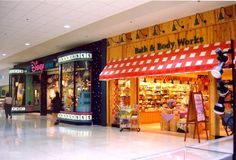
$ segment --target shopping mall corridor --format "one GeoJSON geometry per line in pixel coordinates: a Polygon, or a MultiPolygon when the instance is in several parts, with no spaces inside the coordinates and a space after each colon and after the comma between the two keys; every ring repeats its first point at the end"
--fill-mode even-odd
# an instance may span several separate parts
{"type": "MultiPolygon", "coordinates": [[[[183,141],[183,137],[153,133],[129,131],[120,132],[118,128],[105,127],[99,126],[83,126],[63,124],[63,123],[57,126],[52,125],[50,116],[44,117],[34,113],[18,114],[13,114],[13,118],[6,121],[3,110],[0,110],[0,159],[3,160],[106,160],[104,159],[113,160],[147,159],[179,159],[207,159],[212,160],[229,154],[221,152],[211,152],[197,149],[193,146],[199,145],[196,140],[189,138],[186,143],[183,141]]],[[[201,144],[207,143],[203,140],[201,144]]]]}

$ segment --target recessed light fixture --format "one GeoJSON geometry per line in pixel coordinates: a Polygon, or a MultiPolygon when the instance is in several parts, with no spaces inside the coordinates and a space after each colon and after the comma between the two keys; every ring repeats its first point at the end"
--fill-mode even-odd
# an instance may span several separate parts
{"type": "Polygon", "coordinates": [[[2,56],[6,56],[5,52],[4,54],[3,52],[2,56]]]}
{"type": "Polygon", "coordinates": [[[31,44],[29,43],[25,43],[26,46],[29,46],[31,44]]]}
{"type": "Polygon", "coordinates": [[[72,27],[69,25],[64,25],[64,28],[68,29],[72,27]]]}

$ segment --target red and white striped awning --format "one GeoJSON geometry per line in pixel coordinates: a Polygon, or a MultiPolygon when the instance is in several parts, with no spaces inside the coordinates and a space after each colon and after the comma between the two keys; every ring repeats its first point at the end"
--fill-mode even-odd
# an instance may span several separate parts
{"type": "MultiPolygon", "coordinates": [[[[173,50],[169,51],[154,53],[139,55],[122,59],[114,60],[107,64],[103,70],[100,74],[100,80],[118,79],[125,78],[138,77],[149,76],[153,76],[165,74],[180,73],[192,72],[205,71],[211,70],[213,67],[218,65],[217,54],[216,56],[215,49],[220,47],[224,51],[228,51],[230,47],[230,41],[226,42],[220,42],[216,43],[197,46],[173,50]]],[[[231,56],[229,56],[229,64],[230,62],[231,56]]]]}

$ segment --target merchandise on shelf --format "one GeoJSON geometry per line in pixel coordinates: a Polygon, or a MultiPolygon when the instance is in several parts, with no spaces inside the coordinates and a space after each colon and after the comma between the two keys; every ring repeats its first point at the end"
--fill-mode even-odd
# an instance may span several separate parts
{"type": "Polygon", "coordinates": [[[120,109],[123,108],[128,108],[130,105],[130,80],[115,80],[114,83],[114,89],[113,93],[114,101],[112,113],[113,117],[114,117],[113,124],[119,124],[120,122],[120,109]]]}
{"type": "Polygon", "coordinates": [[[147,78],[143,79],[139,79],[139,99],[140,111],[144,112],[157,111],[162,109],[160,108],[171,103],[171,106],[168,106],[172,108],[176,106],[186,106],[188,103],[188,94],[190,90],[190,84],[180,84],[180,82],[175,80],[176,81],[158,81],[154,78],[147,78]]]}

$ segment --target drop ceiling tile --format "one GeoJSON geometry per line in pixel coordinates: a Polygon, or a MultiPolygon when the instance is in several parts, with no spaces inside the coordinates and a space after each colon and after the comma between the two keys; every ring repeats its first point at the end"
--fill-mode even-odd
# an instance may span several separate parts
{"type": "Polygon", "coordinates": [[[30,12],[28,13],[22,17],[20,18],[23,20],[28,22],[26,23],[35,23],[33,22],[37,20],[41,17],[43,16],[41,14],[37,14],[32,12],[30,12]]]}
{"type": "Polygon", "coordinates": [[[14,9],[14,11],[20,11],[29,12],[37,8],[42,2],[38,1],[20,1],[20,2],[14,9]]]}
{"type": "Polygon", "coordinates": [[[65,8],[64,8],[60,6],[60,7],[50,12],[48,12],[47,16],[51,16],[56,18],[60,18],[58,17],[63,16],[71,12],[71,9],[65,8]]]}
{"type": "Polygon", "coordinates": [[[62,6],[60,7],[71,9],[72,10],[77,9],[81,7],[86,6],[86,4],[87,4],[95,0],[86,0],[78,1],[80,0],[76,1],[69,1],[66,3],[62,4],[62,6]]]}
{"type": "Polygon", "coordinates": [[[36,8],[33,10],[33,13],[36,13],[47,16],[47,14],[51,12],[58,7],[54,5],[51,5],[43,3],[41,4],[36,8]]]}
{"type": "Polygon", "coordinates": [[[98,10],[98,8],[101,12],[103,11],[101,9],[108,4],[103,3],[99,3],[94,1],[91,1],[89,2],[84,5],[78,6],[77,10],[80,10],[82,12],[89,13],[93,13],[94,10],[98,10]]]}
{"type": "Polygon", "coordinates": [[[12,11],[10,9],[6,8],[1,8],[0,6],[0,16],[2,17],[6,17],[6,15],[7,15],[12,11]]]}
{"type": "Polygon", "coordinates": [[[20,2],[21,1],[0,1],[0,8],[3,9],[1,8],[11,9],[15,8],[20,2]]]}
{"type": "Polygon", "coordinates": [[[55,20],[57,19],[54,17],[40,16],[42,17],[39,17],[36,21],[35,19],[34,23],[40,26],[43,25],[50,23],[55,20]]]}
{"type": "Polygon", "coordinates": [[[85,15],[85,13],[77,9],[76,10],[72,10],[69,12],[63,15],[66,16],[72,19],[72,18],[76,19],[81,17],[85,15]]]}
{"type": "Polygon", "coordinates": [[[59,6],[69,1],[61,0],[44,0],[45,4],[54,5],[55,6],[59,6]]]}
{"type": "Polygon", "coordinates": [[[115,1],[111,4],[109,5],[112,5],[114,7],[118,7],[122,9],[126,9],[124,10],[128,9],[138,6],[141,4],[144,4],[142,3],[149,1],[147,0],[118,0],[120,1],[115,1]]]}
{"type": "Polygon", "coordinates": [[[116,1],[118,0],[96,0],[99,2],[107,4],[112,4],[116,1]]]}

